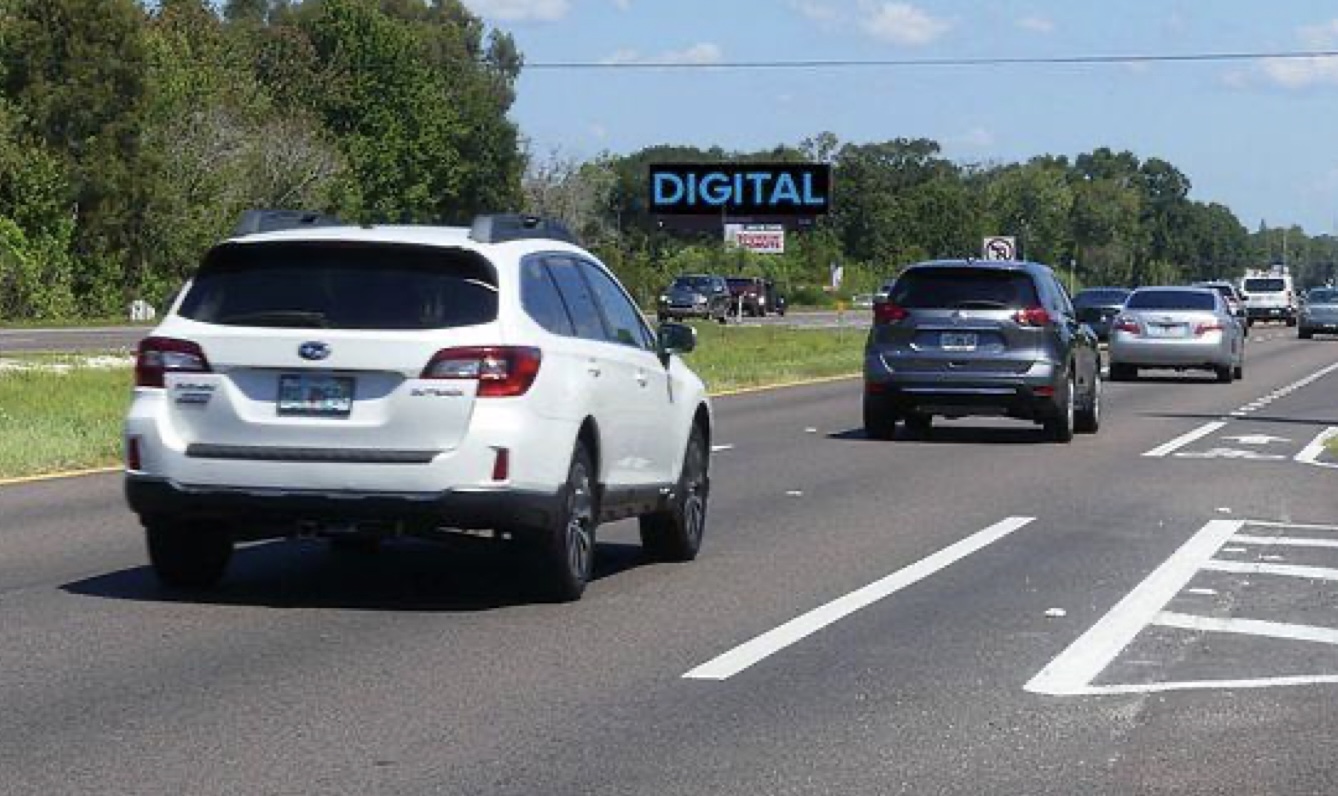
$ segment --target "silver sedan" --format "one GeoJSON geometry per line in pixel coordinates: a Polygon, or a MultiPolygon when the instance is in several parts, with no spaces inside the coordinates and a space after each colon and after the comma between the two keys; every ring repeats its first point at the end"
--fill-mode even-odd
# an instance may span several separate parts
{"type": "Polygon", "coordinates": [[[1110,375],[1111,380],[1129,380],[1136,377],[1140,368],[1202,369],[1213,371],[1220,382],[1228,383],[1243,376],[1245,340],[1242,325],[1233,316],[1220,293],[1210,288],[1176,287],[1148,287],[1137,289],[1131,294],[1119,316],[1112,323],[1109,345],[1110,375]]]}
{"type": "Polygon", "coordinates": [[[1298,338],[1309,339],[1318,333],[1338,333],[1338,288],[1328,287],[1313,288],[1307,295],[1298,319],[1298,338]]]}

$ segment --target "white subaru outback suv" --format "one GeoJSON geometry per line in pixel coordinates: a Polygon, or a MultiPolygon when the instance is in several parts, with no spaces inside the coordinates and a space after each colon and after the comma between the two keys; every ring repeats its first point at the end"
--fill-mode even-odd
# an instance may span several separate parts
{"type": "Polygon", "coordinates": [[[236,541],[308,535],[359,543],[401,534],[432,538],[449,529],[491,530],[524,550],[541,597],[577,600],[591,575],[597,524],[637,516],[646,552],[664,560],[690,560],[697,554],[705,527],[712,414],[703,383],[676,354],[692,350],[696,332],[675,323],[653,330],[611,272],[555,223],[524,216],[480,216],[471,228],[412,226],[345,226],[321,216],[252,211],[235,237],[211,249],[162,322],[138,347],[133,399],[125,425],[126,497],[145,528],[150,561],[161,582],[174,587],[209,587],[222,578],[236,541]]]}

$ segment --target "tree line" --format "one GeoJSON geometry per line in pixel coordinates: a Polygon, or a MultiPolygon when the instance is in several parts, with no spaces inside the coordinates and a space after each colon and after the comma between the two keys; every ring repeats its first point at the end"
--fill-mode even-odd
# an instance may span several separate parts
{"type": "Polygon", "coordinates": [[[830,133],[752,153],[666,145],[582,160],[532,153],[509,114],[524,61],[509,33],[488,27],[457,0],[0,0],[0,321],[118,316],[135,297],[159,304],[174,292],[210,245],[227,235],[244,209],[288,206],[330,212],[357,222],[464,222],[477,212],[519,209],[562,217],[647,303],[674,274],[691,270],[770,275],[798,300],[820,300],[832,265],[844,269],[847,292],[867,291],[915,259],[975,255],[984,235],[1015,234],[1025,255],[1071,272],[1076,284],[1140,284],[1235,275],[1286,256],[1304,284],[1333,278],[1338,244],[1331,236],[1308,237],[1300,228],[1247,230],[1227,207],[1191,200],[1189,177],[1165,160],[1103,149],[1072,157],[1043,156],[1017,164],[952,162],[930,139],[842,142],[830,133]],[[791,237],[784,255],[763,256],[724,249],[718,234],[693,237],[666,233],[647,212],[646,166],[652,162],[821,161],[834,167],[834,209],[811,230],[791,237]]]}

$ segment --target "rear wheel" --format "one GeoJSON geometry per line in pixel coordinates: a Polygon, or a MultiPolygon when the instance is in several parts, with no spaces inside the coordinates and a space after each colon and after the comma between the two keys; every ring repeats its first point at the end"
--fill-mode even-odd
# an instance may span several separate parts
{"type": "Polygon", "coordinates": [[[1304,340],[1308,340],[1313,338],[1314,332],[1311,330],[1304,327],[1298,327],[1298,338],[1304,340]]]}
{"type": "Polygon", "coordinates": [[[1294,327],[1298,325],[1298,320],[1294,317],[1290,317],[1286,319],[1286,325],[1289,327],[1294,327]]]}
{"type": "Polygon", "coordinates": [[[1065,384],[1062,402],[1054,416],[1045,421],[1044,427],[1047,434],[1054,442],[1067,443],[1073,439],[1076,413],[1076,391],[1073,377],[1071,372],[1065,384]]]}
{"type": "Polygon", "coordinates": [[[201,589],[214,586],[223,576],[233,551],[233,542],[226,527],[212,523],[191,524],[180,521],[154,519],[145,522],[146,539],[150,563],[158,579],[165,585],[176,588],[201,589]]]}
{"type": "Polygon", "coordinates": [[[705,531],[709,490],[709,454],[702,429],[698,426],[694,426],[685,451],[682,470],[671,505],[664,511],[642,516],[639,521],[642,544],[647,555],[657,560],[679,562],[691,561],[697,556],[705,531]]]}
{"type": "Polygon", "coordinates": [[[557,602],[573,601],[579,599],[592,575],[598,512],[593,461],[584,443],[578,443],[572,457],[567,482],[564,487],[561,509],[548,529],[541,530],[533,540],[533,560],[539,596],[557,602]]]}
{"type": "Polygon", "coordinates": [[[1083,408],[1075,410],[1074,421],[1074,430],[1079,433],[1092,434],[1099,431],[1102,393],[1102,381],[1099,371],[1094,374],[1089,396],[1083,408]]]}
{"type": "Polygon", "coordinates": [[[908,414],[905,419],[905,424],[908,432],[913,436],[917,438],[924,438],[929,436],[932,432],[932,415],[920,412],[913,412],[908,414]]]}
{"type": "Polygon", "coordinates": [[[1228,384],[1232,383],[1233,379],[1233,370],[1232,366],[1229,365],[1225,366],[1219,366],[1215,368],[1216,377],[1218,382],[1228,384]]]}
{"type": "Polygon", "coordinates": [[[874,394],[866,393],[863,400],[863,420],[866,436],[871,439],[880,440],[892,440],[895,435],[895,429],[897,418],[895,411],[884,397],[874,394]]]}

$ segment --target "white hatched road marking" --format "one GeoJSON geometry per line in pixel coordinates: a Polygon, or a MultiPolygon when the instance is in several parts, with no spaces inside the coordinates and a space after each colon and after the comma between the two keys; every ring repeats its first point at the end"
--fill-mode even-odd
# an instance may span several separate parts
{"type": "Polygon", "coordinates": [[[1214,689],[1248,689],[1338,683],[1338,675],[1328,674],[1221,680],[1096,685],[1092,683],[1148,625],[1202,632],[1226,633],[1256,637],[1338,645],[1338,629],[1325,627],[1233,617],[1206,617],[1164,610],[1166,605],[1180,592],[1210,596],[1217,592],[1204,588],[1184,589],[1199,571],[1272,575],[1338,581],[1338,569],[1319,567],[1230,561],[1213,558],[1216,553],[1238,549],[1224,546],[1229,540],[1249,544],[1338,547],[1334,540],[1287,537],[1260,537],[1237,533],[1247,525],[1338,532],[1337,526],[1261,521],[1235,521],[1217,520],[1207,523],[1176,552],[1023,687],[1030,692],[1055,696],[1088,696],[1214,689]]]}
{"type": "Polygon", "coordinates": [[[1034,521],[1035,517],[1009,517],[860,589],[825,604],[752,639],[687,672],[683,678],[721,681],[731,677],[828,626],[852,614],[924,579],[995,542],[1034,521]]]}
{"type": "Polygon", "coordinates": [[[1143,457],[1158,458],[1164,457],[1177,450],[1214,433],[1227,425],[1227,422],[1215,421],[1203,425],[1196,429],[1144,453],[1143,457]]]}
{"type": "Polygon", "coordinates": [[[1330,427],[1319,433],[1311,443],[1294,457],[1296,461],[1309,465],[1334,469],[1338,469],[1338,464],[1318,461],[1319,457],[1325,450],[1327,443],[1336,436],[1338,436],[1338,427],[1330,427]]]}

